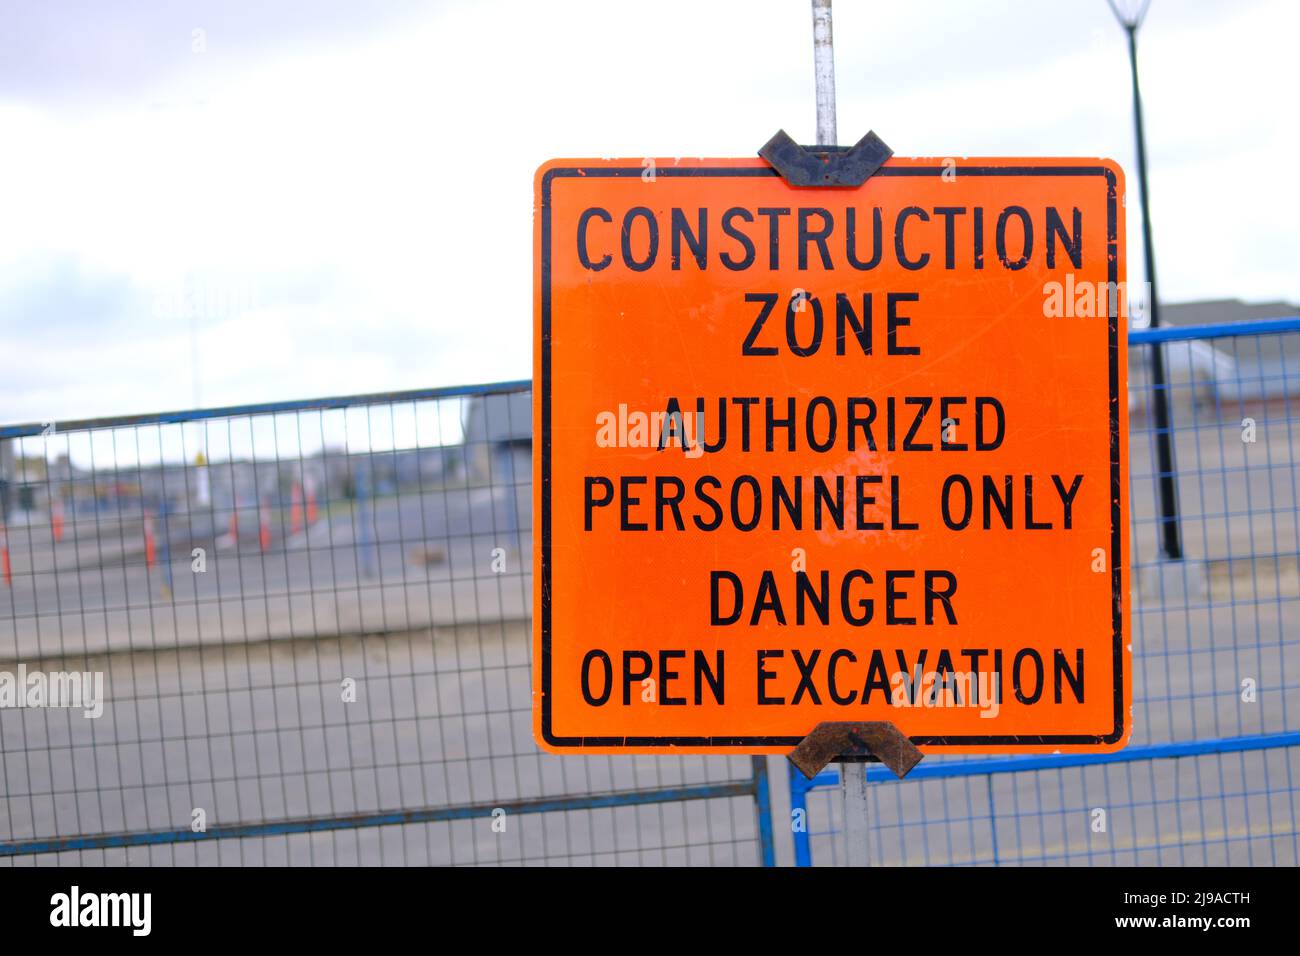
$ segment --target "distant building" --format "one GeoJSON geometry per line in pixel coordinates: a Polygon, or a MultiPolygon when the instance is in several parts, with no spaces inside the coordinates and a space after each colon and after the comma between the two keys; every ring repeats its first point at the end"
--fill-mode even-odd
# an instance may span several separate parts
{"type": "Polygon", "coordinates": [[[476,396],[469,401],[464,424],[464,444],[467,476],[472,480],[491,481],[495,484],[513,484],[528,480],[531,470],[532,428],[532,404],[530,392],[522,392],[476,396]]]}
{"type": "MultiPolygon", "coordinates": [[[[1165,358],[1166,378],[1174,406],[1215,407],[1229,411],[1300,394],[1300,333],[1281,334],[1167,343],[1161,346],[1165,358]]],[[[1161,305],[1160,314],[1161,325],[1172,327],[1243,322],[1300,315],[1300,306],[1282,300],[1250,304],[1237,299],[1223,299],[1161,305]]],[[[1151,392],[1151,346],[1130,347],[1130,410],[1134,415],[1147,415],[1151,392]]]]}

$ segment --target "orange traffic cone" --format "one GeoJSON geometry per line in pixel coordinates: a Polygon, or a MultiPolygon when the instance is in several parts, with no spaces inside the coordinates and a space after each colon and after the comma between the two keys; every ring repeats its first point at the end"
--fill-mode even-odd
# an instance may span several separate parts
{"type": "Polygon", "coordinates": [[[291,496],[290,523],[290,534],[295,534],[302,530],[302,490],[300,484],[295,482],[292,489],[291,496]]]}
{"type": "Polygon", "coordinates": [[[146,514],[144,521],[144,542],[146,567],[153,567],[156,562],[156,548],[153,525],[152,515],[146,514]]]}
{"type": "Polygon", "coordinates": [[[264,504],[259,508],[259,544],[262,551],[266,551],[270,550],[271,538],[270,519],[269,510],[264,504]]]}
{"type": "Polygon", "coordinates": [[[60,498],[55,498],[51,504],[51,524],[53,540],[57,542],[63,540],[64,524],[64,519],[62,502],[60,498]]]}
{"type": "Polygon", "coordinates": [[[232,545],[237,546],[238,542],[238,528],[237,505],[233,505],[229,525],[229,535],[232,541],[232,545]]]}

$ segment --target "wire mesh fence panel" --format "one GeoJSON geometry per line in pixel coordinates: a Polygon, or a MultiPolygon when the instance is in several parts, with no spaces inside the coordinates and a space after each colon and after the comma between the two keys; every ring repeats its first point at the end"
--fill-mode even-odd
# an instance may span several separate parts
{"type": "MultiPolygon", "coordinates": [[[[1300,502],[1296,452],[1300,422],[1300,319],[1249,329],[1218,327],[1197,338],[1174,332],[1167,340],[1149,341],[1136,334],[1130,350],[1130,450],[1133,688],[1133,733],[1128,751],[1108,758],[931,756],[907,782],[892,782],[872,774],[870,851],[881,864],[980,864],[1297,865],[1297,781],[1300,769],[1300,502]],[[1157,347],[1164,358],[1181,556],[1173,561],[1164,553],[1157,429],[1151,416],[1156,390],[1149,359],[1157,347]]],[[[806,805],[806,833],[795,833],[796,856],[815,865],[843,863],[842,804],[833,772],[812,784],[791,775],[793,805],[806,805]]]]}
{"type": "MultiPolygon", "coordinates": [[[[1300,773],[1300,748],[1293,744],[1249,751],[1120,761],[1114,763],[940,776],[911,781],[873,781],[870,790],[871,829],[869,851],[874,865],[1019,865],[1240,866],[1300,864],[1297,795],[1291,781],[1300,773]]],[[[820,786],[807,795],[810,861],[818,865],[843,865],[843,804],[836,786],[820,786]]]]}
{"type": "Polygon", "coordinates": [[[553,757],[536,748],[531,734],[531,396],[525,382],[510,385],[42,426],[17,426],[0,430],[0,555],[0,759],[3,763],[0,851],[13,862],[294,864],[659,863],[753,864],[764,861],[765,769],[745,758],[553,757]]]}
{"type": "Polygon", "coordinates": [[[1300,535],[1296,466],[1298,380],[1288,381],[1288,360],[1300,374],[1300,332],[1173,342],[1135,349],[1130,392],[1135,424],[1131,442],[1134,575],[1135,739],[1137,743],[1295,731],[1299,700],[1294,653],[1300,620],[1300,573],[1296,567],[1300,535]],[[1186,560],[1166,562],[1159,552],[1154,489],[1160,475],[1153,464],[1156,433],[1144,414],[1142,398],[1153,394],[1146,357],[1153,346],[1165,350],[1182,547],[1186,560]]]}

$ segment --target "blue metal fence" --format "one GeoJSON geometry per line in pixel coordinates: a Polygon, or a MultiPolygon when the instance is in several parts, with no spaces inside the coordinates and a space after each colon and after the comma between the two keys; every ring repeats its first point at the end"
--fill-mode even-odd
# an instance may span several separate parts
{"type": "MultiPolygon", "coordinates": [[[[99,672],[107,678],[103,719],[84,719],[65,709],[0,709],[0,856],[12,862],[767,863],[776,855],[766,760],[742,758],[547,757],[536,751],[529,726],[530,516],[528,382],[0,428],[14,471],[0,487],[5,574],[0,584],[0,671],[99,672]]],[[[1300,767],[1295,648],[1300,627],[1300,538],[1293,378],[1300,318],[1132,332],[1130,381],[1135,736],[1129,749],[1109,756],[931,757],[901,783],[872,772],[871,851],[876,863],[1299,863],[1295,779],[1300,767]],[[1146,349],[1165,349],[1184,561],[1161,560],[1146,349]]],[[[791,776],[792,833],[797,864],[838,862],[837,775],[828,771],[810,783],[791,776]]]]}
{"type": "Polygon", "coordinates": [[[772,864],[774,856],[767,760],[746,758],[551,756],[539,751],[531,736],[531,398],[529,382],[0,427],[0,674],[102,683],[98,717],[88,707],[0,705],[0,859],[16,864],[499,863],[772,864]]]}
{"type": "MultiPolygon", "coordinates": [[[[1130,367],[1134,734],[1128,749],[1108,755],[1049,755],[997,758],[930,757],[901,782],[871,767],[870,853],[879,864],[1300,864],[1296,779],[1300,774],[1300,659],[1300,503],[1297,468],[1300,392],[1300,317],[1217,325],[1136,330],[1130,332],[1130,367]],[[1157,543],[1157,434],[1146,413],[1154,389],[1146,373],[1150,348],[1164,349],[1179,511],[1185,557],[1173,563],[1162,558],[1157,543]]],[[[790,796],[797,865],[841,863],[842,804],[834,769],[809,782],[791,767],[790,796]]]]}

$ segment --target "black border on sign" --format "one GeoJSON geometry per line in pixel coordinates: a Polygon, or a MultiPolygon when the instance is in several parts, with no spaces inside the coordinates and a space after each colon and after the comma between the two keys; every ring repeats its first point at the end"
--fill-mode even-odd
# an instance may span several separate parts
{"type": "MultiPolygon", "coordinates": [[[[639,178],[645,170],[637,167],[558,167],[547,170],[542,179],[541,220],[541,390],[542,412],[541,458],[542,486],[541,611],[542,731],[545,742],[556,747],[795,747],[804,738],[787,736],[659,737],[556,737],[551,730],[551,638],[552,634],[551,589],[551,190],[553,178],[639,178]]],[[[1115,743],[1123,737],[1123,623],[1121,502],[1119,380],[1119,310],[1117,301],[1110,301],[1108,321],[1110,468],[1111,474],[1111,521],[1114,725],[1110,731],[1093,735],[1071,734],[910,737],[915,745],[970,746],[988,745],[1023,746],[1115,743]]],[[[963,166],[961,176],[1103,176],[1107,185],[1107,240],[1108,280],[1112,289],[1118,283],[1117,212],[1117,186],[1115,174],[1104,166],[963,166]]],[[[771,167],[669,167],[656,170],[657,177],[746,178],[780,177],[771,167]]],[[[876,171],[875,176],[940,176],[945,167],[885,166],[876,171]]]]}

